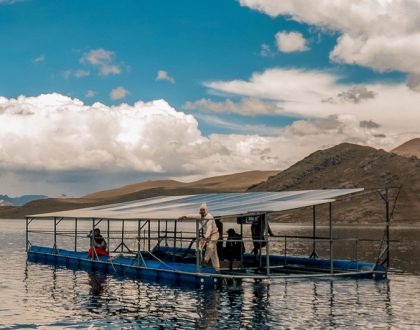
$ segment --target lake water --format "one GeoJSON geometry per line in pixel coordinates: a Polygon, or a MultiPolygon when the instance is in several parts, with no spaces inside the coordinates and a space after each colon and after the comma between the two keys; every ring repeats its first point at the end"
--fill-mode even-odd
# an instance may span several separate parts
{"type": "MultiPolygon", "coordinates": [[[[214,288],[194,288],[122,278],[116,276],[26,262],[24,222],[17,220],[0,220],[0,329],[52,329],[75,328],[110,329],[163,328],[218,329],[222,328],[237,329],[352,329],[356,328],[393,329],[420,329],[420,228],[392,228],[392,239],[399,240],[392,245],[392,266],[401,269],[405,273],[392,273],[386,281],[337,279],[333,280],[293,279],[257,282],[251,281],[214,288]]],[[[381,237],[384,229],[366,226],[357,229],[337,228],[335,232],[363,237],[381,237]]],[[[301,226],[279,226],[272,227],[274,231],[286,231],[291,235],[310,234],[310,228],[301,226]]],[[[343,248],[340,253],[344,253],[349,249],[343,248]]],[[[360,259],[365,256],[359,251],[360,259]]],[[[320,228],[321,233],[327,229],[320,228]]]]}

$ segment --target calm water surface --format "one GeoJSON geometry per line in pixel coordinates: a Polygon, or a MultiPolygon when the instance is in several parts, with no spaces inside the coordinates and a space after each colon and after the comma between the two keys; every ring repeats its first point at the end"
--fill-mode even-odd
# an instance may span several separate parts
{"type": "MultiPolygon", "coordinates": [[[[121,278],[114,276],[26,262],[24,227],[24,221],[0,220],[0,329],[41,329],[86,328],[99,329],[172,328],[289,329],[353,329],[357,328],[388,329],[420,329],[420,229],[396,228],[392,230],[393,238],[401,241],[393,243],[392,260],[393,266],[405,270],[403,274],[391,274],[388,280],[377,281],[369,280],[283,280],[260,282],[249,281],[234,285],[227,285],[217,288],[193,288],[121,278]]],[[[356,236],[382,236],[382,229],[364,227],[355,231],[356,236]]],[[[311,233],[308,227],[288,227],[288,234],[300,235],[311,233]]],[[[350,229],[338,228],[344,233],[348,233],[350,229]]],[[[276,226],[274,230],[285,229],[276,226]]],[[[298,245],[296,249],[306,249],[298,245]]],[[[364,259],[359,250],[359,258],[364,259]]]]}

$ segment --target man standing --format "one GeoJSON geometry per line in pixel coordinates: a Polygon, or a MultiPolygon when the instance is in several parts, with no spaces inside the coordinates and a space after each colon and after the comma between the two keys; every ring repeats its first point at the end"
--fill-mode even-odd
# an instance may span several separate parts
{"type": "Polygon", "coordinates": [[[193,218],[199,220],[201,227],[202,236],[200,239],[200,247],[203,249],[205,246],[206,250],[204,258],[204,262],[207,263],[210,259],[213,267],[216,271],[220,271],[220,264],[217,252],[217,241],[219,237],[219,232],[213,216],[208,212],[208,208],[206,203],[202,201],[199,211],[199,215],[193,215],[185,216],[178,219],[181,220],[187,218],[193,218]]]}

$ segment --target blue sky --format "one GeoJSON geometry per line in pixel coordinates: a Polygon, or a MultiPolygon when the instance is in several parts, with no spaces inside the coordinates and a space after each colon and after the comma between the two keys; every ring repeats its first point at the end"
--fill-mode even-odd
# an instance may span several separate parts
{"type": "MultiPolygon", "coordinates": [[[[250,169],[278,169],[285,168],[312,151],[346,141],[388,148],[418,134],[417,129],[409,123],[418,118],[414,108],[417,103],[419,74],[415,65],[420,47],[414,41],[420,28],[413,13],[418,2],[340,1],[305,4],[302,0],[278,2],[274,0],[148,1],[109,1],[89,0],[55,1],[39,0],[17,1],[0,0],[0,97],[4,98],[3,109],[14,109],[12,117],[0,117],[0,125],[9,126],[8,135],[0,136],[24,146],[29,141],[36,141],[36,148],[53,148],[42,135],[26,137],[17,131],[28,125],[17,114],[28,108],[40,117],[36,125],[52,130],[51,115],[41,114],[48,107],[54,108],[57,114],[73,110],[67,105],[81,101],[86,110],[98,101],[106,108],[117,107],[123,103],[134,112],[140,109],[136,101],[151,102],[162,99],[167,103],[166,114],[192,124],[186,130],[193,133],[188,141],[181,142],[176,135],[167,138],[178,143],[193,143],[199,140],[209,144],[206,148],[220,157],[210,162],[226,164],[222,150],[239,158],[246,158],[245,164],[211,167],[196,163],[193,155],[183,155],[185,163],[170,167],[166,158],[156,154],[150,155],[138,150],[125,151],[130,157],[149,161],[148,166],[129,161],[121,165],[108,160],[121,157],[104,146],[87,147],[79,156],[83,161],[91,153],[108,155],[105,167],[134,175],[113,176],[111,184],[128,183],[135,178],[173,177],[186,179],[250,169]],[[392,108],[408,109],[399,122],[392,120],[392,108]],[[402,104],[391,104],[387,98],[403,100],[402,104]],[[41,94],[57,95],[46,99],[39,99],[41,94]],[[250,154],[242,153],[245,140],[250,154]]],[[[0,144],[5,173],[3,179],[10,186],[37,171],[35,187],[56,193],[50,186],[60,180],[49,183],[41,182],[42,173],[54,173],[53,178],[76,177],[80,170],[97,170],[96,165],[77,166],[63,156],[54,167],[29,165],[35,163],[23,149],[21,158],[11,155],[3,140],[0,144]]],[[[123,110],[117,113],[119,128],[144,122],[144,111],[128,124],[123,110]]],[[[67,120],[82,126],[77,115],[70,113],[60,120],[61,126],[67,120]]],[[[61,136],[63,150],[69,147],[69,137],[77,133],[61,136]]],[[[91,188],[81,185],[66,193],[82,193],[91,188]]],[[[93,131],[82,133],[102,141],[101,135],[93,131]]],[[[142,145],[140,130],[130,135],[142,145]]],[[[31,190],[10,188],[11,194],[31,190]]],[[[152,105],[153,111],[161,111],[161,105],[152,105]]],[[[115,133],[116,142],[125,133],[115,133]]],[[[131,149],[133,143],[122,146],[131,149]]],[[[159,124],[153,123],[157,133],[159,124]]]]}
{"type": "MultiPolygon", "coordinates": [[[[0,11],[0,43],[11,46],[3,48],[1,55],[0,74],[3,78],[0,83],[0,94],[8,98],[22,95],[33,96],[45,93],[56,92],[80,99],[89,104],[98,101],[106,104],[133,103],[138,100],[151,100],[163,98],[176,108],[180,110],[185,102],[205,97],[217,100],[216,96],[210,95],[202,82],[216,80],[246,79],[254,72],[262,71],[268,67],[328,68],[345,72],[347,81],[371,79],[378,76],[373,71],[331,63],[327,54],[334,46],[337,34],[310,33],[311,27],[283,17],[272,18],[240,5],[236,0],[186,1],[179,2],[163,0],[151,1],[58,1],[32,0],[1,6],[0,11]],[[316,45],[310,52],[292,53],[277,53],[272,56],[261,56],[261,44],[268,44],[274,53],[275,47],[274,35],[281,30],[299,31],[316,45]],[[81,57],[92,49],[103,49],[116,54],[113,62],[120,67],[122,73],[99,76],[93,67],[79,62],[81,57]],[[110,91],[118,86],[122,86],[130,92],[124,99],[112,100],[109,95],[110,91]],[[79,78],[64,76],[68,70],[90,71],[90,75],[79,78]],[[165,70],[176,82],[156,81],[158,70],[165,70]],[[85,97],[88,90],[95,91],[95,97],[85,97]]],[[[246,123],[253,122],[280,125],[289,124],[293,119],[282,116],[266,116],[250,118],[232,114],[226,118],[246,123]]],[[[204,133],[225,132],[230,130],[203,121],[199,121],[204,133]]]]}

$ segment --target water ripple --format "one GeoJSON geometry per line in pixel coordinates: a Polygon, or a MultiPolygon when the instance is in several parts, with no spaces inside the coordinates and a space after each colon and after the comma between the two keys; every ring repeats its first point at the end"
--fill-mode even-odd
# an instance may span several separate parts
{"type": "Polygon", "coordinates": [[[292,279],[272,281],[244,281],[240,284],[226,285],[215,289],[183,287],[161,283],[134,280],[105,274],[32,263],[27,263],[23,245],[23,234],[20,227],[9,228],[0,232],[0,263],[7,266],[0,268],[0,328],[15,329],[59,329],[66,328],[125,329],[147,328],[152,329],[171,328],[194,329],[319,329],[419,329],[420,321],[419,311],[420,279],[419,275],[391,275],[389,279],[384,281],[338,279],[333,281],[327,280],[292,279]]]}

